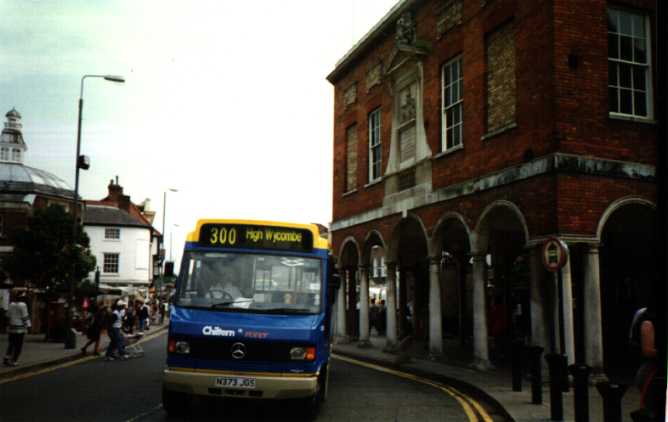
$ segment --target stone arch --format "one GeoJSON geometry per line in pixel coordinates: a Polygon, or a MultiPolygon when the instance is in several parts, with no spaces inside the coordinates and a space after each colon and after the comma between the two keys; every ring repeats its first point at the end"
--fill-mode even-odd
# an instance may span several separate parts
{"type": "Polygon", "coordinates": [[[387,246],[385,241],[381,233],[378,230],[374,229],[369,231],[365,237],[361,255],[361,261],[362,265],[368,264],[370,257],[371,248],[376,245],[380,246],[387,251],[387,246]]]}
{"type": "Polygon", "coordinates": [[[601,240],[603,231],[606,224],[610,218],[616,211],[625,206],[633,204],[643,205],[651,208],[655,211],[656,205],[647,199],[635,196],[626,196],[613,201],[606,209],[601,216],[597,227],[596,238],[599,243],[601,240]]]}
{"type": "Polygon", "coordinates": [[[438,221],[433,230],[431,239],[434,256],[439,261],[439,299],[442,323],[441,328],[442,336],[447,338],[458,337],[461,344],[466,344],[466,338],[472,336],[472,299],[470,254],[471,248],[471,231],[462,215],[455,212],[446,212],[438,221]]]}
{"type": "Polygon", "coordinates": [[[506,365],[511,354],[511,343],[513,335],[522,336],[529,335],[527,320],[531,294],[529,287],[530,271],[528,251],[526,246],[530,236],[525,217],[517,205],[507,200],[497,200],[488,205],[481,214],[477,222],[472,238],[472,253],[476,256],[477,266],[474,270],[474,299],[473,307],[474,331],[478,332],[481,351],[485,346],[481,344],[489,339],[489,359],[497,365],[506,365]],[[522,309],[522,315],[518,317],[512,313],[514,309],[522,309]],[[484,319],[475,314],[488,315],[484,319]],[[487,331],[484,337],[481,330],[487,331]]]}
{"type": "Polygon", "coordinates": [[[637,196],[626,196],[613,201],[601,215],[596,235],[599,242],[599,264],[601,317],[603,348],[603,364],[606,373],[619,373],[631,376],[640,363],[626,346],[628,330],[635,311],[639,308],[653,304],[653,281],[657,277],[654,253],[657,241],[656,220],[656,207],[651,201],[637,196]]]}
{"type": "Polygon", "coordinates": [[[356,239],[352,236],[347,236],[343,241],[339,249],[339,253],[337,262],[339,267],[342,268],[345,261],[346,265],[351,265],[350,261],[352,253],[350,248],[354,248],[354,254],[357,258],[355,265],[359,264],[360,250],[359,245],[356,239]]]}
{"type": "Polygon", "coordinates": [[[353,338],[357,338],[359,334],[359,316],[357,310],[357,304],[359,300],[358,271],[360,263],[360,249],[359,244],[353,236],[348,236],[342,243],[339,253],[338,267],[341,280],[341,293],[338,298],[343,300],[340,307],[341,311],[345,316],[342,321],[345,326],[344,332],[349,336],[353,338]]]}
{"type": "Polygon", "coordinates": [[[430,239],[425,226],[419,216],[408,212],[397,224],[393,229],[388,254],[388,260],[397,264],[398,270],[398,285],[397,296],[399,331],[401,336],[411,336],[418,341],[426,341],[428,328],[429,276],[430,239]]]}
{"type": "Polygon", "coordinates": [[[468,243],[467,247],[465,249],[471,250],[471,242],[472,234],[470,229],[464,218],[461,214],[454,212],[446,212],[438,221],[434,227],[431,238],[431,245],[430,249],[436,256],[439,255],[442,249],[444,238],[444,230],[448,228],[446,226],[452,223],[459,224],[463,229],[467,239],[468,243]]]}
{"type": "Polygon", "coordinates": [[[472,238],[473,238],[472,250],[478,253],[484,252],[487,248],[489,239],[486,233],[490,223],[490,215],[500,208],[509,210],[517,219],[521,226],[525,244],[530,240],[528,226],[525,218],[519,207],[512,202],[505,200],[497,200],[487,206],[480,216],[476,224],[472,238]]]}
{"type": "Polygon", "coordinates": [[[399,243],[401,239],[401,230],[403,226],[408,223],[413,222],[419,226],[422,235],[426,242],[425,246],[429,256],[431,249],[431,244],[429,235],[425,225],[419,217],[412,213],[407,213],[395,226],[392,231],[387,253],[388,259],[393,262],[398,262],[399,254],[399,243]]]}

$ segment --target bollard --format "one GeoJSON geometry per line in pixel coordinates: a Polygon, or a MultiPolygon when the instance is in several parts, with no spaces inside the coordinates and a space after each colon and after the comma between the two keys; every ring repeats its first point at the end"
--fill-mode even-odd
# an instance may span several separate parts
{"type": "Polygon", "coordinates": [[[532,404],[542,404],[542,374],[541,355],[544,349],[539,346],[528,347],[529,353],[531,377],[532,404]]]}
{"type": "Polygon", "coordinates": [[[563,362],[565,360],[565,356],[553,353],[552,353],[545,356],[549,366],[550,384],[550,412],[552,421],[563,421],[563,399],[562,395],[563,385],[563,380],[566,375],[562,372],[565,370],[565,366],[563,362]]]}
{"type": "Polygon", "coordinates": [[[570,373],[574,376],[574,392],[575,422],[589,422],[589,402],[588,398],[589,382],[589,375],[592,368],[584,364],[577,364],[569,366],[570,373]]]}
{"type": "Polygon", "coordinates": [[[517,392],[522,391],[522,375],[523,353],[523,341],[520,339],[515,339],[512,343],[511,359],[512,363],[512,390],[517,392]]]}
{"type": "Polygon", "coordinates": [[[622,415],[621,400],[628,386],[620,384],[611,383],[607,381],[596,384],[596,386],[603,399],[603,414],[605,422],[622,422],[622,415]]]}

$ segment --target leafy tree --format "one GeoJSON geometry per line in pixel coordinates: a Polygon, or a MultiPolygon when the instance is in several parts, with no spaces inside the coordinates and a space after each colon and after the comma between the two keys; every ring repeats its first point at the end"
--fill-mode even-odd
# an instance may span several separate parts
{"type": "Polygon", "coordinates": [[[35,210],[33,215],[29,220],[27,227],[16,232],[12,239],[14,250],[7,261],[6,266],[11,278],[18,281],[27,281],[39,288],[47,289],[50,293],[55,294],[68,291],[70,279],[76,280],[75,288],[78,288],[81,283],[95,267],[96,262],[95,257],[90,254],[89,246],[90,242],[81,225],[77,225],[76,238],[75,242],[73,231],[73,216],[67,213],[61,205],[50,205],[49,207],[35,210]]]}

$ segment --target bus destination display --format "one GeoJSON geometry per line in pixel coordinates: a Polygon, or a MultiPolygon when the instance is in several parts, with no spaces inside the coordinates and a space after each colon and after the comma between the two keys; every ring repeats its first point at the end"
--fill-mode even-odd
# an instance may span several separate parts
{"type": "Polygon", "coordinates": [[[249,225],[235,224],[203,224],[200,231],[199,245],[205,247],[228,248],[271,249],[301,251],[312,251],[313,240],[311,231],[305,229],[284,227],[249,225]]]}

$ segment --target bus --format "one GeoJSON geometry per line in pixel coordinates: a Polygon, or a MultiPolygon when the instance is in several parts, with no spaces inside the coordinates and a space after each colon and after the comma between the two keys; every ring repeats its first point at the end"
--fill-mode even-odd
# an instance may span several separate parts
{"type": "Polygon", "coordinates": [[[205,219],[197,221],[196,228],[187,237],[174,293],[171,301],[166,368],[163,377],[163,406],[168,414],[182,414],[192,396],[252,399],[296,399],[302,402],[305,415],[315,418],[320,404],[327,396],[330,350],[332,305],[339,283],[330,252],[329,242],[317,225],[244,220],[205,219]]]}

